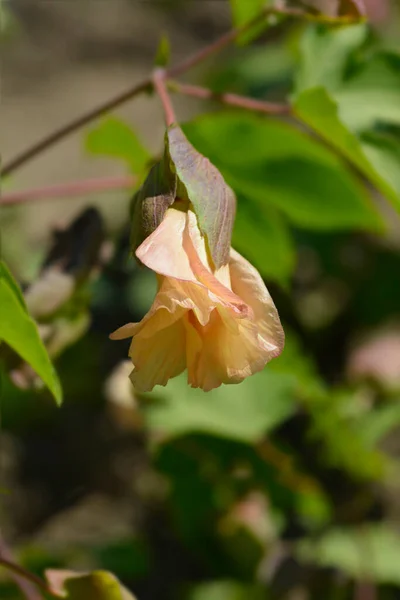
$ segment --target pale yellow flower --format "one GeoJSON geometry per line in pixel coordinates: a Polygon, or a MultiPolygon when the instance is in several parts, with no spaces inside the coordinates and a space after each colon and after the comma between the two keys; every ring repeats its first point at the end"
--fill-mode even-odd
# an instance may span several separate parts
{"type": "Polygon", "coordinates": [[[208,391],[225,383],[237,383],[263,369],[266,363],[281,353],[284,343],[284,334],[277,311],[258,271],[236,251],[231,248],[229,264],[213,272],[205,238],[201,235],[195,213],[176,202],[167,212],[161,224],[136,250],[136,257],[158,275],[158,291],[152,306],[140,323],[128,323],[110,335],[116,340],[132,337],[129,354],[134,366],[131,379],[138,391],[151,391],[155,385],[165,385],[169,379],[178,375],[187,369],[189,385],[208,391]]]}

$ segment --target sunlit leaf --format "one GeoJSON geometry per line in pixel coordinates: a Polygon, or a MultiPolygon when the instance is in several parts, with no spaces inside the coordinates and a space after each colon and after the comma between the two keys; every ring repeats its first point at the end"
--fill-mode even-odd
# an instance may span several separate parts
{"type": "Polygon", "coordinates": [[[50,587],[56,594],[69,600],[135,600],[134,596],[123,586],[120,583],[115,576],[108,572],[104,571],[96,571],[89,573],[80,573],[64,570],[47,570],[46,575],[50,587]]]}
{"type": "Polygon", "coordinates": [[[213,161],[237,194],[245,197],[254,204],[253,212],[256,218],[262,220],[265,205],[281,211],[297,226],[309,229],[369,229],[376,230],[381,227],[381,219],[362,185],[350,173],[339,158],[316,141],[309,138],[303,133],[285,124],[255,117],[228,113],[208,115],[186,125],[185,129],[196,147],[213,161]]]}
{"type": "Polygon", "coordinates": [[[333,29],[331,26],[311,25],[305,30],[300,43],[300,64],[297,72],[295,89],[296,93],[315,87],[324,87],[329,90],[334,90],[342,85],[344,71],[350,54],[362,44],[366,38],[368,31],[367,26],[362,23],[333,29]]]}
{"type": "Polygon", "coordinates": [[[289,416],[295,408],[293,393],[294,379],[291,375],[284,376],[271,373],[267,369],[234,386],[224,386],[206,393],[200,390],[188,387],[185,374],[170,381],[165,389],[152,396],[161,400],[150,405],[146,410],[148,426],[151,430],[162,435],[163,439],[174,437],[193,432],[201,432],[246,442],[254,442],[289,416]]]}
{"type": "Polygon", "coordinates": [[[400,55],[388,54],[381,54],[368,61],[364,66],[342,85],[340,89],[335,92],[334,97],[338,104],[341,118],[353,131],[363,131],[371,128],[377,124],[393,123],[399,125],[400,121],[400,55]]]}
{"type": "Polygon", "coordinates": [[[299,117],[340,152],[364,174],[385,195],[398,207],[400,207],[400,179],[398,175],[400,171],[400,162],[396,148],[396,144],[385,143],[379,144],[377,140],[363,141],[350,131],[340,118],[337,104],[323,88],[315,88],[301,93],[295,101],[294,108],[299,117]]]}
{"type": "Polygon", "coordinates": [[[133,130],[127,123],[120,119],[115,117],[106,117],[99,124],[88,132],[85,142],[85,147],[87,151],[93,154],[107,156],[120,159],[124,161],[134,173],[141,174],[148,164],[150,159],[150,155],[133,130]]]}
{"type": "MultiPolygon", "coordinates": [[[[236,27],[239,27],[249,22],[262,12],[263,8],[269,4],[270,0],[230,0],[233,22],[236,27]]],[[[240,44],[244,44],[248,43],[259,35],[266,25],[266,22],[258,25],[250,30],[245,32],[239,36],[238,41],[240,44]]]]}
{"type": "Polygon", "coordinates": [[[356,529],[338,529],[332,530],[316,541],[305,541],[300,543],[298,547],[299,556],[303,561],[316,563],[321,566],[336,568],[355,578],[364,580],[366,579],[381,583],[400,584],[399,558],[400,554],[400,536],[395,529],[387,525],[363,525],[356,529]]]}
{"type": "Polygon", "coordinates": [[[35,323],[27,312],[20,290],[4,263],[0,261],[0,304],[1,308],[0,327],[0,339],[6,343],[26,361],[36,372],[51,391],[58,404],[62,402],[62,393],[59,380],[41,340],[35,323]]]}

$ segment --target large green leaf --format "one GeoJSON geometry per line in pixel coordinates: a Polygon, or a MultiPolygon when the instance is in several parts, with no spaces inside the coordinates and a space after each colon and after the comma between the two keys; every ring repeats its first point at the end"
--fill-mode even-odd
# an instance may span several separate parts
{"type": "Polygon", "coordinates": [[[367,130],[379,122],[400,123],[400,54],[385,52],[377,53],[348,73],[347,67],[355,52],[367,38],[368,28],[364,23],[350,26],[335,28],[318,25],[311,25],[305,30],[300,42],[300,63],[296,79],[295,94],[318,87],[324,87],[338,104],[340,119],[353,131],[367,130]]]}
{"type": "Polygon", "coordinates": [[[196,147],[213,161],[236,192],[251,201],[256,207],[254,217],[261,220],[265,206],[273,206],[284,213],[295,225],[308,229],[338,230],[343,229],[379,229],[381,221],[365,190],[356,179],[346,168],[341,160],[320,143],[308,137],[302,132],[285,124],[249,115],[228,114],[210,114],[187,125],[185,130],[196,147]]]}
{"type": "Polygon", "coordinates": [[[366,38],[368,31],[366,24],[355,24],[355,25],[332,28],[326,25],[311,25],[305,30],[300,43],[300,65],[297,73],[295,89],[296,93],[315,87],[321,86],[331,90],[337,89],[342,83],[344,70],[350,54],[363,43],[366,38]]]}
{"type": "Polygon", "coordinates": [[[4,263],[0,261],[0,305],[1,309],[0,328],[0,339],[6,343],[28,363],[29,363],[50,390],[58,403],[62,402],[62,392],[58,378],[39,335],[36,324],[27,312],[20,290],[4,263]]]}
{"type": "Polygon", "coordinates": [[[362,140],[349,130],[340,118],[337,104],[323,88],[315,88],[301,93],[295,100],[294,107],[297,116],[325,139],[362,172],[371,182],[399,208],[400,204],[400,154],[397,150],[397,144],[381,143],[376,139],[362,140]]]}
{"type": "Polygon", "coordinates": [[[399,567],[400,547],[400,535],[392,528],[387,525],[364,525],[357,529],[336,529],[329,532],[317,541],[303,541],[298,548],[298,552],[301,559],[308,562],[312,562],[325,567],[332,567],[340,569],[351,576],[363,580],[367,579],[378,583],[400,584],[400,571],[399,567]]]}
{"type": "Polygon", "coordinates": [[[148,164],[151,157],[136,135],[133,130],[127,123],[120,119],[115,117],[108,117],[103,120],[95,127],[88,132],[85,142],[85,147],[88,152],[97,155],[109,156],[121,159],[128,164],[129,168],[135,173],[141,174],[148,164]]]}
{"type": "Polygon", "coordinates": [[[187,386],[186,374],[171,380],[163,391],[151,396],[162,400],[149,405],[146,412],[149,429],[162,435],[163,439],[179,436],[189,433],[200,432],[251,443],[256,441],[278,424],[286,419],[295,409],[295,402],[293,391],[295,380],[291,375],[274,374],[267,369],[234,386],[224,386],[206,393],[198,389],[193,389],[187,386]]]}
{"type": "Polygon", "coordinates": [[[264,278],[277,281],[283,284],[287,283],[294,269],[296,262],[296,256],[294,244],[288,227],[277,211],[272,207],[265,205],[259,208],[245,197],[238,197],[238,207],[233,234],[233,246],[247,258],[258,270],[264,278]]]}
{"type": "Polygon", "coordinates": [[[379,123],[389,123],[400,124],[400,55],[386,54],[381,54],[366,63],[356,74],[346,81],[343,85],[334,95],[339,107],[339,115],[352,131],[361,131],[369,129],[379,123]]]}
{"type": "Polygon", "coordinates": [[[224,580],[222,581],[214,581],[196,586],[189,596],[189,600],[262,600],[265,596],[265,590],[263,590],[259,587],[251,585],[246,585],[233,581],[224,580]]]}
{"type": "Polygon", "coordinates": [[[50,587],[56,594],[69,600],[135,600],[134,596],[124,587],[120,583],[115,576],[108,572],[104,571],[94,571],[90,573],[80,573],[64,570],[50,570],[45,573],[50,587]]]}

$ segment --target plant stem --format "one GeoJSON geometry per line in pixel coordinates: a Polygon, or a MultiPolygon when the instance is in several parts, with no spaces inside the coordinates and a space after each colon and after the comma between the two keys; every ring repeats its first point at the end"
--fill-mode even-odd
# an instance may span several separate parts
{"type": "Polygon", "coordinates": [[[151,88],[152,83],[150,78],[147,78],[131,88],[75,119],[53,132],[18,155],[3,167],[1,173],[3,177],[10,174],[36,156],[56,143],[79,129],[88,123],[145,91],[151,88]]]}
{"type": "MultiPolygon", "coordinates": [[[[153,82],[151,77],[147,77],[124,92],[110,99],[51,133],[4,165],[2,171],[3,176],[9,175],[17,169],[39,154],[70,134],[76,131],[88,123],[142,93],[152,89],[153,82]]],[[[166,70],[166,77],[175,77],[187,71],[203,61],[213,54],[220,51],[244,32],[252,28],[266,18],[267,14],[277,13],[284,14],[284,12],[276,9],[264,9],[260,14],[244,25],[230,30],[212,43],[196,52],[191,56],[166,70]]]]}
{"type": "Polygon", "coordinates": [[[158,95],[161,101],[163,108],[166,126],[169,127],[177,122],[172,103],[167,90],[165,69],[155,69],[153,76],[153,81],[154,89],[158,95]]]}
{"type": "MultiPolygon", "coordinates": [[[[22,578],[25,582],[29,582],[33,584],[42,591],[46,594],[50,595],[56,598],[60,598],[61,597],[48,587],[46,583],[41,578],[30,572],[24,569],[24,568],[5,558],[0,555],[0,566],[4,567],[13,573],[18,579],[18,582],[22,578]]],[[[28,588],[25,586],[24,592],[28,600],[41,600],[41,596],[34,596],[31,592],[29,596],[26,593],[28,588]]]]}
{"type": "Polygon", "coordinates": [[[267,114],[290,114],[291,110],[291,106],[284,104],[272,103],[251,98],[231,93],[218,93],[214,92],[210,89],[194,85],[181,83],[174,81],[169,81],[168,85],[171,91],[186,95],[203,99],[212,99],[224,104],[255,112],[267,114]]]}
{"type": "Polygon", "coordinates": [[[133,188],[136,184],[138,180],[132,176],[126,176],[124,177],[119,177],[103,179],[97,179],[72,182],[22,191],[12,192],[4,194],[0,197],[0,205],[7,205],[23,203],[29,201],[71,197],[76,196],[83,196],[95,193],[102,193],[113,190],[133,188]]]}
{"type": "MultiPolygon", "coordinates": [[[[333,24],[355,22],[361,20],[354,16],[333,18],[322,15],[313,15],[303,10],[281,6],[266,7],[252,19],[243,25],[232,29],[210,44],[196,52],[191,56],[176,65],[166,69],[165,74],[166,78],[173,78],[186,72],[212,55],[219,52],[245,32],[250,30],[272,15],[287,17],[300,18],[333,24]]],[[[3,176],[9,175],[24,164],[70,134],[76,131],[93,120],[139,95],[144,92],[153,90],[153,81],[151,77],[147,77],[124,92],[110,99],[84,114],[78,117],[46,136],[41,140],[22,152],[9,162],[4,165],[2,171],[3,176]]]]}

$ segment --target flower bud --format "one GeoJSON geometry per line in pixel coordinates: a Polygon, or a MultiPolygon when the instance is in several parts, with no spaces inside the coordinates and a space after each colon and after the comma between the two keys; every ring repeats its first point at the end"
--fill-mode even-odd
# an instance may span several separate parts
{"type": "Polygon", "coordinates": [[[207,248],[216,269],[228,263],[236,204],[234,192],[225,182],[217,168],[206,158],[196,151],[186,138],[180,127],[174,124],[166,132],[163,158],[151,170],[141,189],[136,194],[132,203],[132,235],[131,240],[133,253],[144,240],[155,231],[162,221],[168,208],[178,200],[187,202],[187,207],[191,206],[197,217],[200,231],[207,241],[207,248]]]}

